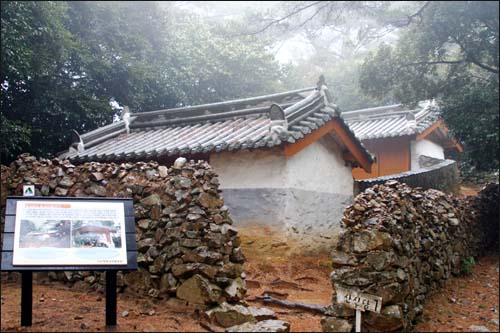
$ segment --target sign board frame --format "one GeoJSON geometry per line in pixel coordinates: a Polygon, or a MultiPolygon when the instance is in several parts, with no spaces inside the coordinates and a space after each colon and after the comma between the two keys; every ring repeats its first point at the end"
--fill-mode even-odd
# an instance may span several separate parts
{"type": "Polygon", "coordinates": [[[36,266],[115,265],[126,266],[127,262],[125,215],[123,202],[70,200],[17,200],[14,234],[13,255],[13,266],[36,266]]]}
{"type": "Polygon", "coordinates": [[[3,233],[3,242],[1,259],[1,271],[16,271],[21,272],[22,278],[21,305],[21,326],[31,326],[32,322],[32,273],[38,271],[106,271],[106,326],[112,326],[116,325],[116,275],[117,271],[130,271],[138,269],[137,260],[137,248],[135,236],[135,221],[133,204],[133,200],[128,198],[58,197],[34,197],[10,196],[6,200],[5,221],[3,233]],[[18,201],[37,201],[55,202],[60,201],[100,203],[105,202],[111,203],[116,202],[123,203],[124,211],[124,218],[127,265],[121,265],[21,265],[13,265],[14,240],[17,205],[18,201]]]}

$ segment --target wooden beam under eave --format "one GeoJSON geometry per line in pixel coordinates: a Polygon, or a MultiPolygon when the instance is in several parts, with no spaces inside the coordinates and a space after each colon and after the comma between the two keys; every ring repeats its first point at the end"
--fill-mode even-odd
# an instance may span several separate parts
{"type": "Polygon", "coordinates": [[[463,147],[460,143],[455,140],[456,139],[451,138],[451,140],[455,148],[461,153],[465,152],[464,151],[463,147]]]}
{"type": "MultiPolygon", "coordinates": [[[[437,121],[423,132],[416,136],[416,140],[420,140],[424,139],[439,128],[441,128],[445,137],[448,134],[449,130],[442,119],[440,119],[437,121]]],[[[464,150],[462,145],[459,143],[453,138],[449,138],[448,140],[452,141],[452,146],[457,149],[462,154],[464,150]]]]}
{"type": "Polygon", "coordinates": [[[361,146],[346,130],[338,121],[336,118],[328,122],[323,126],[313,132],[308,134],[303,138],[292,144],[285,145],[284,149],[284,153],[286,157],[292,156],[332,131],[336,133],[354,159],[366,172],[370,173],[372,163],[366,155],[361,146]]]}
{"type": "MultiPolygon", "coordinates": [[[[464,150],[462,145],[455,139],[452,137],[451,137],[448,139],[452,142],[452,146],[457,149],[460,153],[463,153],[464,150]]],[[[444,133],[449,137],[449,133],[450,131],[449,129],[443,121],[441,128],[442,127],[444,133]]]]}
{"type": "Polygon", "coordinates": [[[434,131],[440,126],[443,124],[443,120],[441,119],[439,119],[439,120],[425,130],[421,133],[416,136],[416,141],[424,139],[434,131]]]}
{"type": "Polygon", "coordinates": [[[311,144],[317,141],[324,136],[330,132],[334,130],[334,124],[333,126],[334,121],[329,121],[323,126],[316,130],[306,135],[301,139],[294,143],[285,145],[284,152],[285,156],[289,157],[294,155],[311,144]]]}
{"type": "Polygon", "coordinates": [[[341,125],[337,119],[334,119],[333,124],[334,129],[336,133],[340,138],[346,147],[360,165],[367,173],[371,172],[372,161],[368,156],[367,152],[362,149],[361,143],[356,141],[356,139],[353,134],[349,132],[345,127],[341,125]]]}
{"type": "Polygon", "coordinates": [[[357,162],[355,158],[349,151],[345,151],[343,154],[343,159],[347,161],[353,162],[357,162]]]}

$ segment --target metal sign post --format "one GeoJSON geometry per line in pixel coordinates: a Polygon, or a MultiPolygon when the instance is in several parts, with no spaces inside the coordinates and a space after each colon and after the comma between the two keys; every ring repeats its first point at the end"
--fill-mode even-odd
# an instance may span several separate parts
{"type": "Polygon", "coordinates": [[[337,294],[337,302],[340,304],[344,304],[345,306],[356,310],[355,325],[356,332],[361,332],[361,313],[365,311],[369,311],[373,312],[380,313],[382,305],[382,297],[361,293],[355,291],[338,287],[336,288],[337,294]]]}
{"type": "Polygon", "coordinates": [[[361,332],[361,310],[357,309],[356,310],[356,321],[355,328],[357,333],[361,332]]]}

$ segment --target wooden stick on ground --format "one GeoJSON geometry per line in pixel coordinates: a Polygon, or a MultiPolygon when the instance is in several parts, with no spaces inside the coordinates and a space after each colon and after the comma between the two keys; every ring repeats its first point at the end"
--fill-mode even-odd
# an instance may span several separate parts
{"type": "Polygon", "coordinates": [[[296,283],[283,280],[279,279],[278,279],[271,281],[270,285],[286,288],[291,288],[304,291],[313,291],[313,290],[306,288],[302,287],[296,283]]]}
{"type": "Polygon", "coordinates": [[[319,305],[315,304],[307,304],[299,302],[293,302],[282,300],[266,295],[262,296],[256,296],[251,299],[246,300],[252,300],[261,301],[264,303],[269,303],[278,305],[283,307],[295,309],[300,309],[315,313],[324,314],[326,310],[324,306],[319,305]]]}

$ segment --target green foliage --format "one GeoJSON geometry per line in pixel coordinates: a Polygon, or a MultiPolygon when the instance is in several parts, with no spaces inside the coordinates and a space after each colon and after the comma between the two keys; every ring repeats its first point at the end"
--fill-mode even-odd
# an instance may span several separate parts
{"type": "Polygon", "coordinates": [[[414,104],[422,99],[436,98],[442,108],[442,115],[457,139],[465,144],[465,160],[479,170],[489,170],[498,169],[498,113],[498,93],[499,87],[498,74],[499,52],[498,45],[499,15],[498,2],[430,2],[422,12],[418,23],[412,25],[401,37],[395,46],[382,45],[376,52],[367,57],[361,69],[360,82],[363,91],[377,98],[388,97],[407,104],[414,104]]]}
{"type": "Polygon", "coordinates": [[[34,155],[51,157],[69,146],[71,128],[83,133],[111,122],[114,113],[109,104],[111,98],[137,112],[217,101],[267,92],[278,88],[281,69],[265,51],[263,42],[255,37],[230,39],[217,32],[226,28],[201,22],[199,18],[181,13],[169,3],[162,3],[162,10],[156,2],[99,2],[5,1],[1,7],[1,66],[0,81],[1,87],[0,112],[3,133],[1,154],[2,160],[8,161],[24,150],[34,155]]]}
{"type": "Polygon", "coordinates": [[[473,268],[475,264],[475,261],[473,257],[469,257],[467,258],[463,258],[461,262],[461,269],[462,273],[467,274],[472,274],[473,268]]]}

